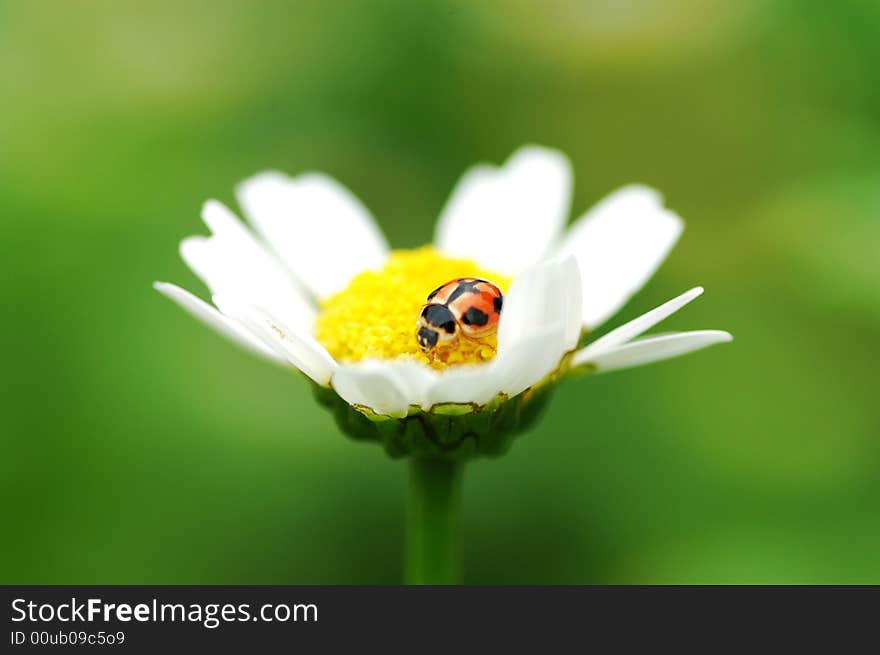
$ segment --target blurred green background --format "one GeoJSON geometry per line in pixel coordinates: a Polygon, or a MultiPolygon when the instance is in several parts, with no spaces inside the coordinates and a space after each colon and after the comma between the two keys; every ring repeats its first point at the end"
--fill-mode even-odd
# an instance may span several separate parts
{"type": "Polygon", "coordinates": [[[523,142],[559,147],[570,155],[576,174],[574,217],[612,189],[634,180],[657,186],[688,223],[683,239],[652,282],[612,322],[628,319],[699,283],[707,295],[665,323],[662,329],[725,328],[737,341],[683,359],[569,383],[558,392],[544,421],[503,458],[470,465],[465,484],[465,578],[472,583],[880,583],[880,372],[880,3],[863,1],[406,2],[105,2],[0,2],[0,233],[3,364],[0,422],[0,583],[395,583],[400,579],[406,470],[376,447],[342,438],[300,377],[264,364],[230,345],[153,291],[152,280],[172,280],[207,295],[176,254],[180,238],[205,231],[197,215],[205,198],[231,201],[234,183],[262,169],[323,170],[343,181],[369,206],[397,248],[428,242],[435,217],[461,171],[478,160],[501,161],[523,142]]]}

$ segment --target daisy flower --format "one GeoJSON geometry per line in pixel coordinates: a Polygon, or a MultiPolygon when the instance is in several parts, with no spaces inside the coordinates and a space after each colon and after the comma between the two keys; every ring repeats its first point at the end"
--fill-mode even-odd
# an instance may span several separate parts
{"type": "MultiPolygon", "coordinates": [[[[567,158],[557,151],[529,145],[516,151],[502,166],[478,165],[465,172],[440,215],[432,245],[410,250],[392,250],[368,210],[344,187],[324,174],[308,173],[293,177],[277,172],[260,173],[237,186],[237,199],[253,231],[218,201],[207,201],[201,215],[211,235],[186,237],[180,247],[182,258],[211,291],[213,306],[174,284],[156,283],[155,288],[220,333],[265,359],[300,371],[314,382],[317,398],[334,411],[341,429],[355,438],[377,440],[394,456],[411,455],[422,469],[418,479],[430,479],[437,461],[459,462],[474,456],[502,453],[531,422],[557,382],[571,373],[612,371],[685,354],[732,338],[726,331],[702,330],[642,336],[646,331],[703,293],[696,287],[596,339],[592,336],[605,320],[617,312],[657,269],[683,231],[682,219],[664,207],[659,192],[633,184],[611,194],[567,227],[573,179],[567,158]],[[503,295],[496,332],[479,339],[460,338],[450,347],[426,351],[416,338],[416,323],[431,291],[451,281],[469,277],[491,281],[503,295]]],[[[415,513],[441,515],[449,499],[431,505],[431,483],[419,485],[415,513]]],[[[443,542],[444,529],[432,531],[443,542]]]]}

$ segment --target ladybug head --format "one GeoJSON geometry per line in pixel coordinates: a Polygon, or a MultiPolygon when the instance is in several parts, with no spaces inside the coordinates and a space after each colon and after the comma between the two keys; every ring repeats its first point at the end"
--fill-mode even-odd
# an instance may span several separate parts
{"type": "Polygon", "coordinates": [[[438,333],[433,329],[426,327],[420,327],[417,332],[417,340],[420,346],[423,350],[428,351],[434,348],[438,341],[438,333]]]}
{"type": "Polygon", "coordinates": [[[416,338],[421,348],[427,352],[438,346],[449,345],[455,342],[459,335],[459,326],[454,316],[447,306],[439,304],[427,304],[422,308],[417,324],[416,338]]]}

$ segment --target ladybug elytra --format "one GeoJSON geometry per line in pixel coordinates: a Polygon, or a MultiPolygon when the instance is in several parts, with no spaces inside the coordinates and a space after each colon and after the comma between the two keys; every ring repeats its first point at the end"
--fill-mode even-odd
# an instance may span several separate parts
{"type": "Polygon", "coordinates": [[[446,347],[454,345],[460,337],[471,339],[479,339],[494,333],[498,326],[503,303],[503,295],[496,285],[484,279],[472,277],[465,277],[452,280],[442,285],[428,295],[427,302],[422,308],[417,323],[416,338],[420,346],[427,353],[438,347],[446,347]]]}

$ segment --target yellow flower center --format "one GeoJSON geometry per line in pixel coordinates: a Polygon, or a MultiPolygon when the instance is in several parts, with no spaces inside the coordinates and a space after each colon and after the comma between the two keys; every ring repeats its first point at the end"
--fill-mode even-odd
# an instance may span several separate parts
{"type": "Polygon", "coordinates": [[[480,340],[460,339],[451,347],[434,349],[430,354],[423,353],[416,340],[416,322],[427,297],[434,289],[456,278],[473,276],[490,280],[506,293],[510,282],[509,278],[481,268],[472,260],[447,258],[429,245],[418,249],[392,251],[381,270],[363,272],[352,279],[348,287],[323,301],[316,323],[316,336],[334,358],[341,361],[357,361],[365,359],[409,359],[423,362],[439,369],[455,364],[485,362],[495,355],[496,335],[492,334],[480,340]]]}

